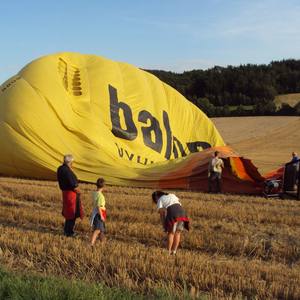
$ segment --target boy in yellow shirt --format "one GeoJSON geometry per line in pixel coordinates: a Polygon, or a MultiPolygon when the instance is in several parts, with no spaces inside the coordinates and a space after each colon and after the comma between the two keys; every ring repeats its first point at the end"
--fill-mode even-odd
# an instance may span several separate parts
{"type": "Polygon", "coordinates": [[[104,239],[105,227],[106,213],[105,202],[105,198],[102,192],[105,185],[105,182],[103,178],[98,178],[97,183],[96,181],[97,190],[92,193],[93,209],[91,217],[91,225],[93,228],[93,232],[91,240],[91,246],[95,246],[94,245],[98,236],[100,235],[100,240],[103,241],[104,239]]]}

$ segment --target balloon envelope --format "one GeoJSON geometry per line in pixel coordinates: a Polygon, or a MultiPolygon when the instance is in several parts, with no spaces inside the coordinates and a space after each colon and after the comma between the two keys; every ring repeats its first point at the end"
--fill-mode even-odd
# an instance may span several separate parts
{"type": "MultiPolygon", "coordinates": [[[[0,173],[4,175],[46,179],[56,179],[56,168],[61,164],[64,154],[74,154],[74,171],[80,180],[94,182],[99,177],[103,177],[111,184],[138,186],[187,188],[192,187],[206,189],[207,172],[206,167],[214,149],[221,149],[223,157],[238,157],[233,151],[227,147],[214,125],[205,114],[174,89],[161,81],[153,75],[126,63],[116,62],[99,56],[74,53],[58,53],[40,58],[28,64],[16,75],[0,86],[0,136],[1,140],[0,159],[0,173]]],[[[253,182],[247,171],[241,173],[242,168],[236,168],[232,160],[229,165],[230,173],[235,179],[253,182]]]]}

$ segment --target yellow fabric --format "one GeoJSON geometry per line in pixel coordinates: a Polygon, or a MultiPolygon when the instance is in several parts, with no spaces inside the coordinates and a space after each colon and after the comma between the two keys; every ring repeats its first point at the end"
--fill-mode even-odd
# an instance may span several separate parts
{"type": "Polygon", "coordinates": [[[61,163],[64,154],[74,154],[74,171],[80,180],[94,182],[99,177],[104,177],[108,183],[124,185],[139,185],[139,180],[148,181],[149,185],[163,176],[168,164],[173,164],[194,152],[201,151],[205,148],[225,145],[220,135],[213,124],[202,111],[187,100],[174,89],[147,72],[125,63],[116,62],[99,56],[74,53],[58,53],[37,59],[26,66],[16,75],[0,86],[0,92],[0,170],[0,174],[35,178],[56,179],[55,171],[61,163]],[[152,167],[159,165],[159,172],[152,172],[152,167]]]}

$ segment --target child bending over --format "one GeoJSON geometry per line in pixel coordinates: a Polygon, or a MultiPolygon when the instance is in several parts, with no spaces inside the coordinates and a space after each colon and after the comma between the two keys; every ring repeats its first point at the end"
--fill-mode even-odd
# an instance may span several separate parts
{"type": "Polygon", "coordinates": [[[173,194],[169,194],[162,191],[157,191],[152,194],[152,198],[153,202],[157,205],[157,207],[164,230],[167,232],[168,238],[168,242],[167,247],[170,255],[175,255],[180,242],[180,235],[184,228],[189,230],[189,218],[187,217],[185,212],[181,205],[177,196],[173,194]]]}

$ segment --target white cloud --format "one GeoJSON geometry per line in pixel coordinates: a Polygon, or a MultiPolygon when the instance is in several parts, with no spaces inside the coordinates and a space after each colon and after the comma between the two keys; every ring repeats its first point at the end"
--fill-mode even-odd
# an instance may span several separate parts
{"type": "Polygon", "coordinates": [[[298,40],[300,35],[300,3],[293,3],[293,1],[275,1],[267,0],[265,1],[253,1],[245,2],[243,6],[240,9],[240,13],[232,19],[226,21],[221,24],[220,35],[224,37],[237,38],[250,36],[267,40],[284,39],[292,39],[294,38],[298,40]]]}

